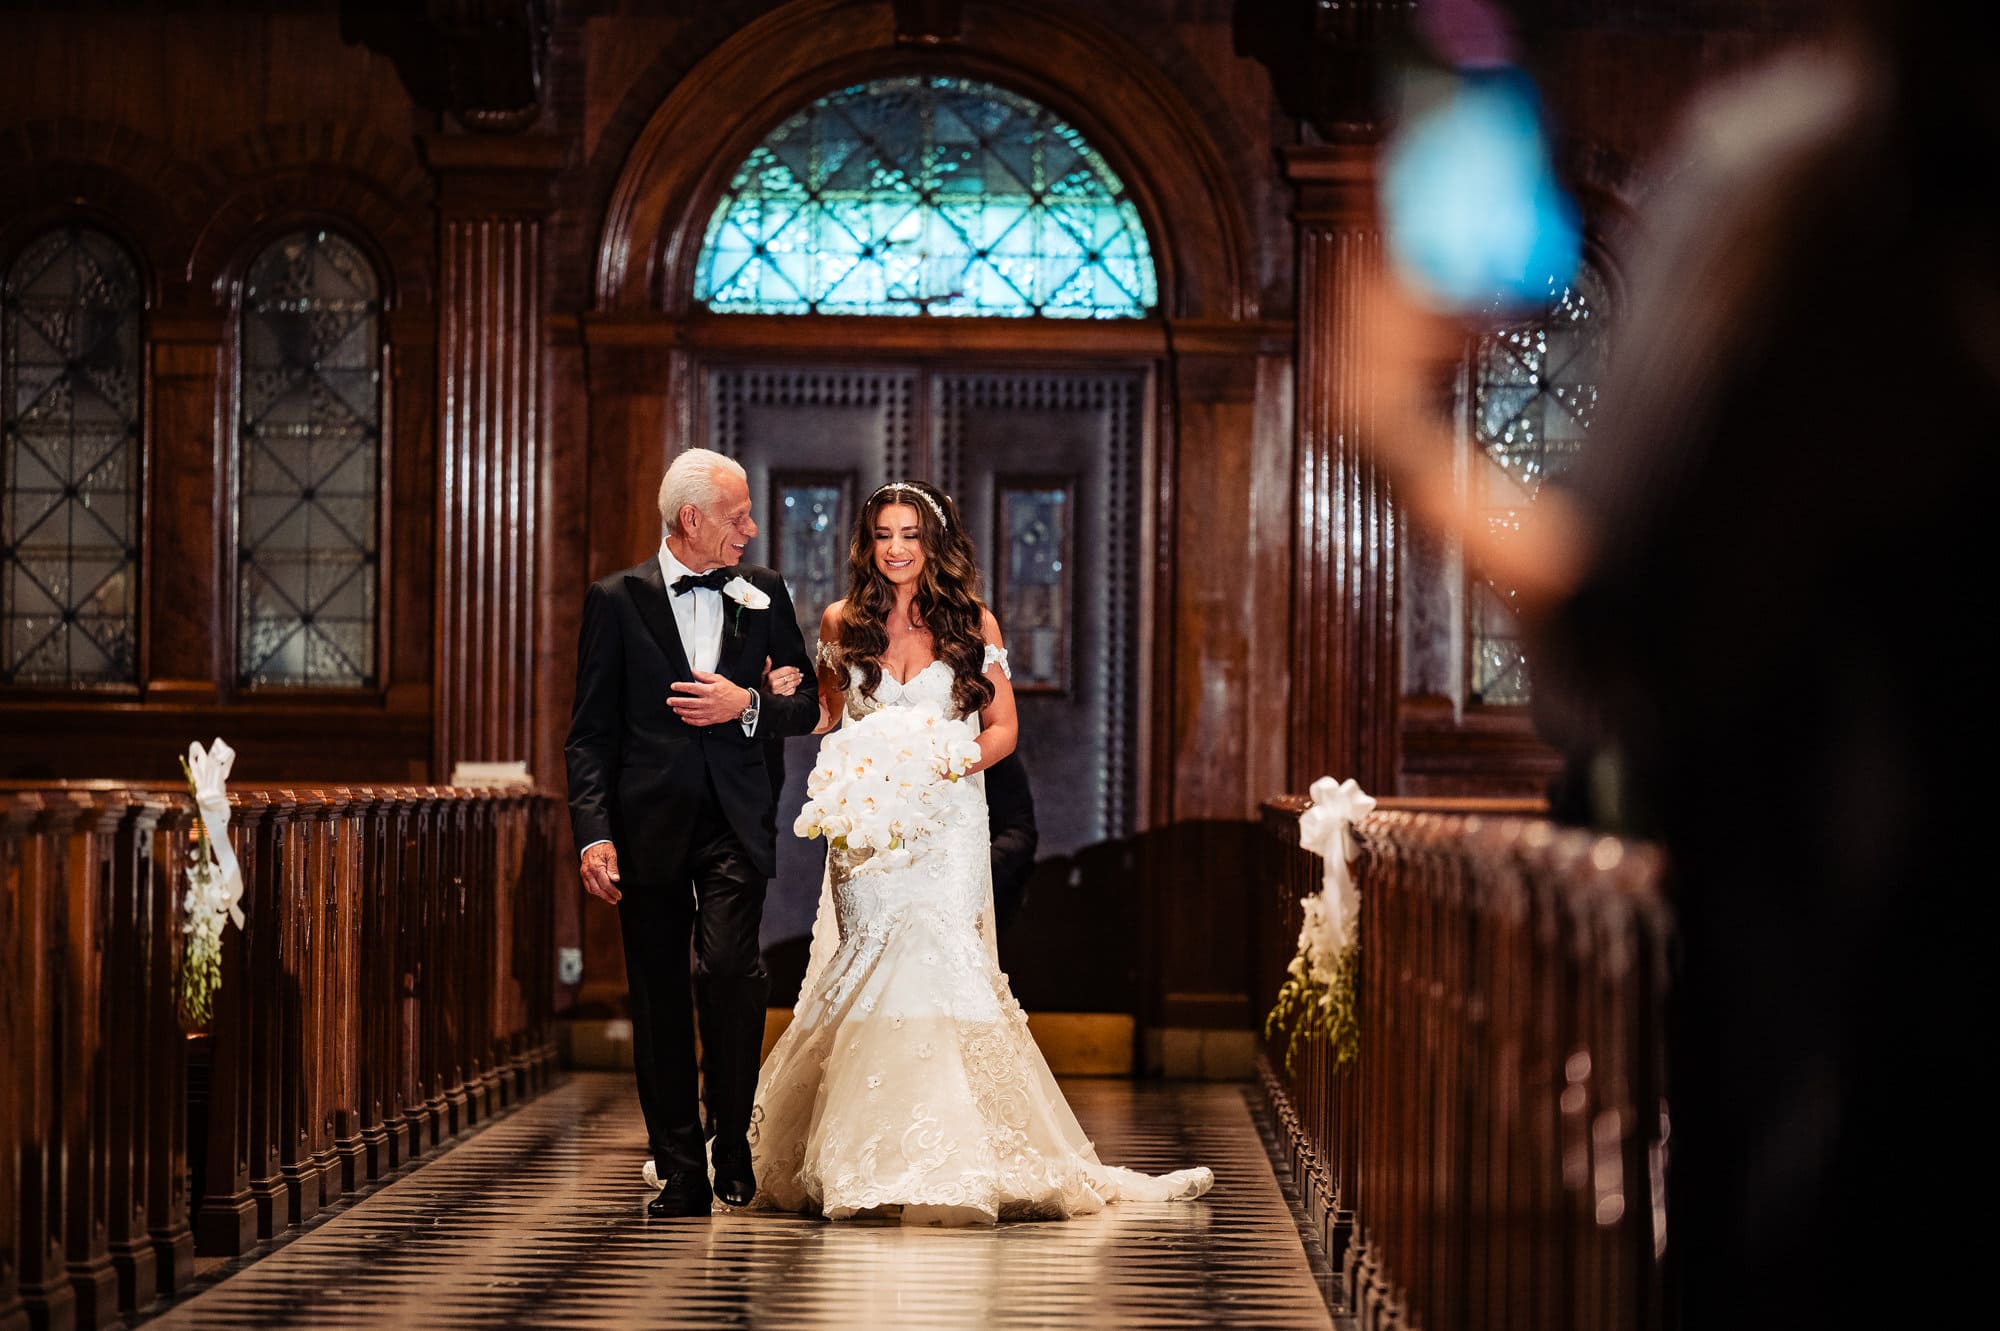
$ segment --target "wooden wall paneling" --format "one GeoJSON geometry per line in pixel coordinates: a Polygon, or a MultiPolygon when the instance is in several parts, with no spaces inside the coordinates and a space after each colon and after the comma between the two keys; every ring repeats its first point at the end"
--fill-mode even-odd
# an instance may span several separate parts
{"type": "Polygon", "coordinates": [[[1364,459],[1360,442],[1370,427],[1369,389],[1354,369],[1361,290],[1382,268],[1382,240],[1374,212],[1375,145],[1355,143],[1294,148],[1285,154],[1286,171],[1297,192],[1299,287],[1297,401],[1300,451],[1297,486],[1299,544],[1294,576],[1294,690],[1300,721],[1293,743],[1290,788],[1302,789],[1320,774],[1354,778],[1373,793],[1393,793],[1396,774],[1396,707],[1401,685],[1396,660],[1397,519],[1386,483],[1364,459]]]}
{"type": "Polygon", "coordinates": [[[443,777],[456,761],[531,759],[532,616],[538,592],[537,495],[543,437],[543,230],[565,145],[555,138],[437,135],[424,140],[425,156],[437,179],[440,215],[438,391],[439,451],[435,771],[443,777]]]}
{"type": "MultiPolygon", "coordinates": [[[[1154,676],[1173,681],[1165,739],[1171,766],[1166,817],[1141,839],[1148,914],[1149,1025],[1173,1030],[1243,1030],[1249,1024],[1251,959],[1238,898],[1216,888],[1252,850],[1254,792],[1246,789],[1251,748],[1284,735],[1254,735],[1250,709],[1274,683],[1257,650],[1258,629],[1249,578],[1265,517],[1253,511],[1261,329],[1252,326],[1177,328],[1166,383],[1175,431],[1172,527],[1178,537],[1171,584],[1171,661],[1154,676]]],[[[1168,1051],[1163,1055],[1175,1071],[1196,1072],[1168,1051]]]]}
{"type": "MultiPolygon", "coordinates": [[[[586,315],[582,322],[590,411],[587,501],[589,538],[585,580],[594,580],[631,565],[657,551],[662,532],[655,494],[667,460],[681,445],[680,415],[674,389],[689,377],[685,356],[673,350],[673,328],[648,320],[615,319],[586,315]]],[[[584,585],[568,590],[580,612],[584,585]]],[[[573,672],[575,640],[570,640],[568,665],[573,672]]]]}
{"type": "MultiPolygon", "coordinates": [[[[533,704],[536,725],[532,771],[539,788],[566,792],[567,780],[563,749],[572,710],[576,653],[584,590],[590,581],[590,399],[582,331],[574,319],[555,321],[549,353],[549,413],[548,452],[539,491],[541,551],[538,556],[545,573],[535,619],[538,635],[533,704]]],[[[558,829],[554,914],[546,941],[544,967],[553,977],[559,949],[583,947],[585,898],[567,818],[558,829]]],[[[574,1001],[577,986],[565,985],[555,1000],[564,1009],[574,1001]]]]}
{"type": "Polygon", "coordinates": [[[382,557],[389,624],[384,663],[388,687],[387,704],[392,713],[416,713],[424,722],[424,746],[400,773],[328,772],[353,779],[421,781],[430,774],[429,734],[438,608],[434,600],[439,562],[438,541],[438,308],[427,300],[401,303],[384,313],[389,342],[384,367],[387,383],[383,437],[387,445],[384,503],[388,531],[382,557]]]}
{"type": "Polygon", "coordinates": [[[151,447],[143,558],[144,652],[147,697],[214,702],[220,681],[234,675],[224,662],[227,610],[235,601],[222,582],[224,533],[232,527],[223,508],[229,493],[221,417],[221,379],[226,333],[219,317],[155,317],[150,323],[151,397],[145,431],[151,447]]]}
{"type": "Polygon", "coordinates": [[[1261,794],[1244,790],[1248,748],[1262,738],[1251,734],[1247,719],[1252,696],[1275,686],[1258,658],[1249,578],[1253,530],[1272,519],[1252,511],[1253,447],[1256,441],[1258,366],[1254,340],[1242,345],[1177,351],[1170,368],[1178,437],[1174,522],[1179,535],[1174,584],[1173,818],[1249,819],[1261,794]]]}

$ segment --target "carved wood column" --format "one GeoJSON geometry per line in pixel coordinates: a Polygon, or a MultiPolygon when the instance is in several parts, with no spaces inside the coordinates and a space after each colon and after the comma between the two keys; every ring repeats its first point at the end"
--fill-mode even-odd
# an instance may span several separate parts
{"type": "Polygon", "coordinates": [[[550,139],[436,135],[425,142],[426,157],[439,183],[438,497],[439,501],[434,756],[436,778],[443,781],[456,761],[532,759],[533,612],[538,589],[538,511],[545,425],[542,352],[544,228],[563,145],[550,139]]]}
{"type": "Polygon", "coordinates": [[[1361,287],[1383,263],[1383,242],[1374,211],[1376,144],[1357,141],[1297,148],[1286,154],[1286,172],[1296,191],[1299,265],[1297,542],[1294,572],[1293,694],[1298,712],[1289,765],[1291,789],[1301,790],[1317,776],[1352,777],[1373,794],[1393,794],[1396,769],[1396,712],[1399,690],[1396,625],[1398,522],[1387,484],[1364,458],[1360,444],[1371,423],[1370,389],[1355,369],[1361,287]]]}

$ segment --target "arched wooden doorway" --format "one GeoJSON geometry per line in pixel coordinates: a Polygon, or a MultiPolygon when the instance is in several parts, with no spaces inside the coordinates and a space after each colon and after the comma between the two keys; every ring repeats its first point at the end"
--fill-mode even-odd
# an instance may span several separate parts
{"type": "MultiPolygon", "coordinates": [[[[1175,529],[1219,503],[1238,534],[1248,526],[1252,439],[1261,430],[1277,451],[1255,483],[1284,485],[1289,460],[1281,416],[1256,412],[1258,393],[1286,382],[1290,329],[1248,319],[1248,241],[1223,158],[1191,108],[1157,67],[1093,25],[1056,14],[967,5],[962,42],[920,50],[896,43],[885,6],[788,5],[737,33],[676,84],[631,143],[610,196],[598,253],[596,309],[581,320],[590,398],[591,573],[629,564],[657,540],[648,481],[675,450],[699,443],[744,460],[768,537],[754,557],[777,565],[810,602],[824,597],[810,568],[828,565],[827,545],[783,528],[783,513],[827,509],[901,474],[939,480],[959,498],[1005,616],[1007,527],[1065,519],[1072,550],[1065,613],[1040,636],[1058,640],[1023,708],[1045,850],[1066,853],[1221,805],[1240,818],[1254,780],[1223,751],[1220,776],[1181,782],[1207,726],[1244,730],[1222,714],[1177,724],[1175,688],[1205,689],[1204,652],[1240,653],[1245,633],[1215,632],[1188,657],[1176,637],[1175,529]],[[1136,317],[1094,319],[718,313],[697,296],[703,241],[741,163],[775,127],[829,92],[909,75],[988,83],[1051,110],[1105,156],[1127,189],[1156,261],[1157,297],[1136,317]]],[[[774,890],[767,939],[810,911],[795,858],[774,890]]],[[[1280,568],[1289,556],[1282,525],[1265,557],[1280,568]]]]}

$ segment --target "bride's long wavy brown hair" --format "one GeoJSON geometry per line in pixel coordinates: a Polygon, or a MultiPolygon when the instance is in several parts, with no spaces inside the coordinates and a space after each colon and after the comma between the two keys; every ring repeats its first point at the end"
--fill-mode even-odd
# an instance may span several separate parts
{"type": "Polygon", "coordinates": [[[931,633],[936,656],[947,663],[953,674],[953,700],[961,715],[971,715],[991,702],[995,689],[984,673],[983,605],[976,556],[952,499],[927,483],[906,481],[887,484],[871,494],[861,507],[850,539],[848,592],[841,615],[834,667],[845,676],[850,666],[859,670],[864,692],[872,693],[882,681],[882,657],[888,646],[887,618],[895,605],[895,587],[876,567],[874,533],[881,510],[896,503],[917,512],[924,563],[913,606],[915,621],[931,633]]]}

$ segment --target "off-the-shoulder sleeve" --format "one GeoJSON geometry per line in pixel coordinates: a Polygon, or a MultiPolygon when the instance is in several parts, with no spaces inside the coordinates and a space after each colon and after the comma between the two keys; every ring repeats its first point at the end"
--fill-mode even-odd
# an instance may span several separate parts
{"type": "Polygon", "coordinates": [[[834,645],[823,640],[816,640],[815,651],[815,658],[818,664],[829,667],[834,667],[838,665],[838,661],[834,645]]]}
{"type": "Polygon", "coordinates": [[[999,665],[1005,677],[1011,681],[1012,675],[1007,648],[989,643],[985,647],[981,670],[983,672],[995,664],[999,665]]]}

